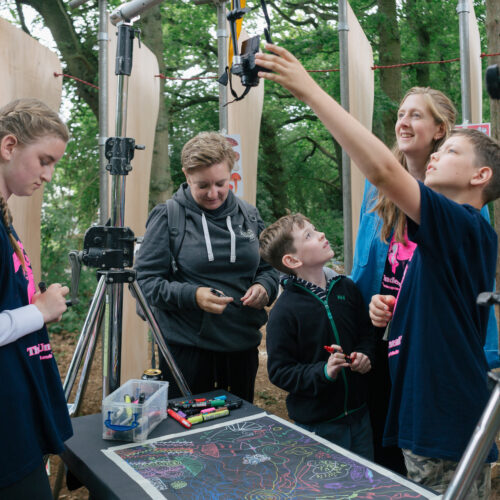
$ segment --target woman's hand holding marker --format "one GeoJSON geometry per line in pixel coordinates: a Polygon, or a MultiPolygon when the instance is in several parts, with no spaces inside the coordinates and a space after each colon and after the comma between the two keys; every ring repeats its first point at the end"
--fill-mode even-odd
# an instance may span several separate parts
{"type": "Polygon", "coordinates": [[[377,294],[372,297],[369,306],[369,312],[370,318],[374,326],[379,327],[386,327],[388,323],[392,318],[394,308],[396,301],[395,297],[391,295],[383,295],[377,294]]]}

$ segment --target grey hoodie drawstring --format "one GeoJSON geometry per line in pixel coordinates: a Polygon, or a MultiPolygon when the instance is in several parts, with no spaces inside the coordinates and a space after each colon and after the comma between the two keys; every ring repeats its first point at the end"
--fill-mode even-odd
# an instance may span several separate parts
{"type": "Polygon", "coordinates": [[[230,233],[230,262],[233,263],[236,261],[236,254],[235,250],[236,244],[236,239],[234,231],[232,227],[231,221],[231,217],[227,215],[226,220],[226,222],[228,229],[230,233]]]}
{"type": "Polygon", "coordinates": [[[210,262],[214,260],[214,257],[208,229],[208,226],[204,212],[202,212],[202,224],[204,235],[207,251],[208,257],[208,261],[210,262]]]}

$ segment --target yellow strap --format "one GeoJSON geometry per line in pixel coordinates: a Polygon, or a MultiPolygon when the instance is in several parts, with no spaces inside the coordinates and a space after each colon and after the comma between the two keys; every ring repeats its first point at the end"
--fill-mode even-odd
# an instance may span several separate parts
{"type": "MultiPolygon", "coordinates": [[[[233,53],[233,47],[231,35],[229,35],[228,61],[228,65],[230,69],[232,65],[233,53]]],[[[236,28],[237,38],[239,38],[241,31],[243,18],[241,18],[236,20],[236,28]]],[[[246,0],[240,0],[240,6],[241,8],[245,8],[246,0]]],[[[234,9],[233,0],[231,0],[231,9],[234,9]]]]}

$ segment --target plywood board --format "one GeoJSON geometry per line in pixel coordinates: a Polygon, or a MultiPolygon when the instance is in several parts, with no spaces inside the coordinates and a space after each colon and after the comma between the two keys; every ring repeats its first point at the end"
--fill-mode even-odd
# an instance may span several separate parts
{"type": "MultiPolygon", "coordinates": [[[[37,98],[43,101],[55,111],[59,111],[61,101],[62,83],[62,77],[55,77],[54,73],[61,73],[61,65],[58,56],[21,30],[4,19],[0,17],[0,65],[3,71],[3,76],[0,80],[0,107],[15,99],[27,97],[37,98]]],[[[28,255],[33,269],[35,282],[39,282],[41,274],[40,253],[40,223],[43,192],[43,186],[30,197],[19,197],[12,195],[8,202],[14,218],[14,225],[28,255]]]]}
{"type": "Polygon", "coordinates": [[[472,0],[468,0],[469,6],[469,46],[470,68],[470,82],[471,114],[471,123],[477,124],[482,122],[482,72],[481,55],[480,36],[476,17],[472,0]]]}
{"type": "MultiPolygon", "coordinates": [[[[374,93],[373,54],[371,46],[348,2],[347,4],[348,34],[349,96],[349,103],[350,113],[371,132],[372,124],[374,93]]],[[[351,199],[353,243],[352,248],[354,252],[359,223],[359,217],[363,196],[365,178],[355,164],[351,162],[351,199]]]]}
{"type": "MultiPolygon", "coordinates": [[[[228,105],[228,134],[233,135],[239,135],[241,140],[240,144],[241,150],[241,160],[243,192],[241,198],[253,205],[256,204],[257,170],[260,128],[264,96],[264,82],[261,78],[258,86],[252,87],[249,93],[240,101],[234,102],[228,105]]],[[[241,95],[245,88],[241,84],[240,78],[232,76],[233,88],[238,95],[241,95]]],[[[249,37],[243,28],[238,41],[241,47],[241,42],[249,37]]],[[[228,103],[234,99],[228,87],[228,103]]]]}

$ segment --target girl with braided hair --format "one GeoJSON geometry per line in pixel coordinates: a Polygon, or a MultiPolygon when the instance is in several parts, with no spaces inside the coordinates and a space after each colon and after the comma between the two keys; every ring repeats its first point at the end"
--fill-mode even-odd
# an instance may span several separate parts
{"type": "Polygon", "coordinates": [[[12,225],[12,217],[6,202],[12,194],[19,196],[31,196],[43,183],[51,180],[55,165],[63,156],[69,136],[67,128],[56,113],[38,99],[18,99],[0,109],[0,378],[1,382],[0,395],[4,405],[0,415],[0,423],[5,441],[0,454],[0,499],[53,499],[42,456],[51,453],[60,453],[63,449],[63,442],[73,434],[59,373],[51,348],[45,324],[59,320],[66,309],[65,296],[70,290],[59,284],[51,284],[44,293],[36,293],[33,275],[28,257],[12,225]]]}

